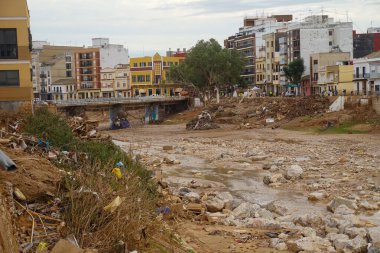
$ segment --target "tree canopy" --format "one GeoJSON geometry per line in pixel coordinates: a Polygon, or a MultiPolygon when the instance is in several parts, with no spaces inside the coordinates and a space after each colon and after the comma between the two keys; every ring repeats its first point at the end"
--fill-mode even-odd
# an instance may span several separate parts
{"type": "Polygon", "coordinates": [[[235,50],[222,48],[220,44],[215,39],[211,39],[208,41],[201,40],[192,48],[190,50],[185,60],[176,66],[172,66],[170,70],[170,79],[174,81],[179,81],[194,85],[201,91],[209,91],[215,88],[219,88],[226,84],[235,84],[240,80],[240,76],[243,69],[244,63],[243,57],[235,50]]]}
{"type": "Polygon", "coordinates": [[[304,63],[303,59],[297,59],[287,65],[289,66],[283,68],[285,75],[291,83],[298,84],[301,82],[302,74],[304,73],[305,69],[304,63]]]}

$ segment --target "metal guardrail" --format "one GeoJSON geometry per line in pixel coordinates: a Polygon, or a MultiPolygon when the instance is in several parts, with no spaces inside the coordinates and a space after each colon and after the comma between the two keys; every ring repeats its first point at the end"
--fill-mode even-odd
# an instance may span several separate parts
{"type": "Polygon", "coordinates": [[[54,104],[58,107],[73,106],[100,105],[117,104],[136,104],[141,103],[164,102],[171,102],[187,100],[189,98],[187,97],[161,97],[158,96],[154,97],[144,97],[122,98],[102,98],[88,99],[66,100],[58,100],[46,101],[52,104],[54,104]]]}

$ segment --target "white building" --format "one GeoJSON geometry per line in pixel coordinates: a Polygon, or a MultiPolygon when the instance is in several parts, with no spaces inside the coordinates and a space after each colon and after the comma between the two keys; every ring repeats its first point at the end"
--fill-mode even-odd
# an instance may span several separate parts
{"type": "Polygon", "coordinates": [[[380,51],[369,54],[363,58],[358,59],[354,59],[354,85],[356,85],[356,93],[359,95],[380,95],[380,51]]]}
{"type": "Polygon", "coordinates": [[[52,100],[71,100],[76,99],[76,83],[74,79],[62,79],[55,81],[51,86],[51,92],[52,100]]]}
{"type": "Polygon", "coordinates": [[[124,48],[124,46],[122,45],[110,44],[108,38],[93,38],[92,41],[92,47],[95,48],[99,48],[100,50],[100,66],[102,69],[107,68],[113,68],[117,65],[122,64],[129,64],[129,54],[128,49],[124,48]]]}
{"type": "Polygon", "coordinates": [[[352,60],[353,54],[353,26],[352,22],[334,22],[334,18],[330,18],[326,15],[320,15],[316,16],[310,16],[301,22],[294,22],[288,25],[287,38],[288,54],[288,63],[300,58],[304,59],[305,70],[304,75],[310,75],[310,55],[317,53],[340,52],[349,52],[352,60]]]}

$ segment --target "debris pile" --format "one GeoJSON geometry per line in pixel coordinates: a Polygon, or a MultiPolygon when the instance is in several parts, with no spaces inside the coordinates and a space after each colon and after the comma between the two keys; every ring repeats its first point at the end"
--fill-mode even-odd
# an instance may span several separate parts
{"type": "Polygon", "coordinates": [[[211,115],[208,111],[204,111],[188,123],[186,125],[186,129],[189,130],[202,130],[215,129],[220,127],[215,123],[214,123],[211,115]]]}
{"type": "Polygon", "coordinates": [[[95,121],[87,120],[81,117],[74,117],[70,119],[68,123],[73,133],[77,136],[82,139],[100,139],[102,138],[101,133],[97,131],[97,126],[98,128],[99,121],[95,121]]]}
{"type": "Polygon", "coordinates": [[[214,121],[221,124],[225,123],[230,124],[235,124],[260,127],[273,123],[278,123],[287,122],[298,117],[307,116],[311,116],[324,113],[328,110],[329,104],[328,98],[316,97],[304,97],[300,98],[252,98],[241,100],[240,101],[232,98],[224,100],[220,105],[211,105],[209,108],[210,114],[214,117],[214,121]]]}

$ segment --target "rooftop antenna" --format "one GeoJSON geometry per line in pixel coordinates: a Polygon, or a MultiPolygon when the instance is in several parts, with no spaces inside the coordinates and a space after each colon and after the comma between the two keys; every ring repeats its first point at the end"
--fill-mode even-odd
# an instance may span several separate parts
{"type": "Polygon", "coordinates": [[[348,11],[346,9],[346,21],[347,23],[349,18],[348,17],[348,11]]]}
{"type": "Polygon", "coordinates": [[[322,17],[324,14],[324,9],[322,5],[321,7],[321,11],[322,17]]]}

